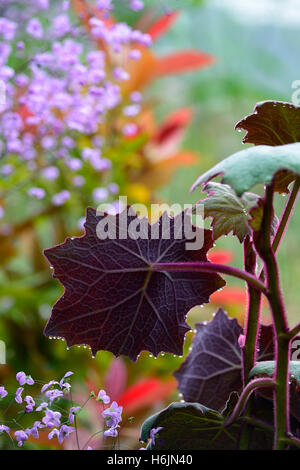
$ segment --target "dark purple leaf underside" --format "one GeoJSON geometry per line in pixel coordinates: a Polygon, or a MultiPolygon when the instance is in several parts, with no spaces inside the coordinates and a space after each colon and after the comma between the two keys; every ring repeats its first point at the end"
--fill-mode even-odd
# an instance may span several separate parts
{"type": "MultiPolygon", "coordinates": [[[[223,310],[219,309],[210,322],[196,325],[197,332],[194,338],[191,351],[182,365],[174,374],[179,383],[179,390],[187,402],[197,402],[216,410],[223,410],[229,397],[232,392],[240,392],[242,385],[242,378],[241,374],[242,364],[241,350],[238,341],[239,336],[243,333],[243,329],[235,319],[230,319],[223,310]]],[[[269,360],[273,358],[273,325],[261,325],[260,331],[258,360],[269,360]]]]}
{"type": "Polygon", "coordinates": [[[241,351],[237,340],[244,330],[238,323],[236,319],[230,319],[222,309],[219,309],[211,321],[206,324],[197,324],[196,327],[197,332],[194,338],[191,351],[177,372],[174,374],[179,383],[179,390],[187,402],[197,402],[202,404],[215,410],[222,410],[232,391],[239,391],[242,385],[241,376],[241,351]]]}
{"type": "MultiPolygon", "coordinates": [[[[45,255],[54,269],[54,277],[58,278],[66,290],[63,295],[54,306],[45,331],[45,336],[65,338],[68,346],[84,344],[90,347],[94,356],[99,349],[113,352],[116,356],[124,355],[135,361],[141,351],[146,350],[156,356],[163,351],[181,355],[185,333],[190,329],[185,320],[188,312],[192,307],[208,302],[211,294],[224,285],[224,281],[217,274],[208,274],[181,272],[152,272],[151,266],[157,262],[176,262],[207,261],[206,254],[213,244],[210,230],[205,230],[203,248],[197,251],[185,249],[187,240],[182,232],[183,237],[175,239],[174,228],[180,216],[171,219],[165,212],[156,225],[159,231],[159,239],[150,239],[151,226],[146,222],[143,229],[148,239],[98,239],[96,231],[97,224],[107,215],[97,216],[95,209],[88,208],[84,237],[68,239],[62,244],[46,250],[45,255]],[[170,222],[171,239],[163,239],[162,228],[166,219],[170,222]]],[[[126,217],[127,226],[139,223],[135,213],[126,217]]],[[[110,215],[109,219],[117,226],[117,232],[121,223],[121,215],[110,215]]]]}

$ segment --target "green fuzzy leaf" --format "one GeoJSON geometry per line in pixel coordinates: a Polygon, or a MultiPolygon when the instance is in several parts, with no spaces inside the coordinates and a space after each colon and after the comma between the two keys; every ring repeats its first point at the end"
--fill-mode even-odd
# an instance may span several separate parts
{"type": "MultiPolygon", "coordinates": [[[[140,440],[146,442],[150,437],[150,433],[151,429],[163,428],[158,433],[155,443],[150,442],[147,447],[148,450],[231,450],[238,449],[241,430],[241,422],[238,421],[229,426],[224,426],[226,417],[215,411],[196,403],[172,403],[169,407],[147,419],[143,425],[140,440]]],[[[272,449],[272,433],[255,427],[249,446],[250,449],[272,449]]],[[[233,403],[228,405],[228,412],[233,407],[236,402],[236,397],[232,396],[233,403]]]]}
{"type": "Polygon", "coordinates": [[[270,184],[275,174],[281,170],[289,170],[300,177],[300,143],[294,143],[275,147],[269,146],[258,146],[238,152],[230,156],[219,163],[198,178],[190,190],[192,191],[201,184],[205,184],[218,175],[222,175],[222,182],[231,186],[239,196],[249,190],[256,184],[261,183],[270,184]]]}
{"type": "Polygon", "coordinates": [[[224,235],[228,235],[231,231],[239,240],[242,243],[245,238],[251,231],[247,222],[249,218],[249,210],[257,204],[259,196],[253,193],[245,193],[239,198],[230,186],[224,184],[211,182],[206,185],[204,191],[208,193],[207,197],[199,202],[198,204],[203,204],[204,208],[204,218],[212,217],[213,238],[215,240],[224,235]]]}
{"type": "MultiPolygon", "coordinates": [[[[249,376],[252,377],[256,375],[260,375],[265,374],[272,377],[275,369],[275,361],[261,361],[263,362],[258,362],[252,369],[250,372],[249,376]]],[[[297,382],[299,386],[300,384],[300,361],[290,361],[290,369],[291,377],[295,379],[297,382]]]]}

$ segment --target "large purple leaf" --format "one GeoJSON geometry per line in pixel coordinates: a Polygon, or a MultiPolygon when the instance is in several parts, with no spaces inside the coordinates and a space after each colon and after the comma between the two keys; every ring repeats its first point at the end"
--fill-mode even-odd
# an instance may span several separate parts
{"type": "MultiPolygon", "coordinates": [[[[243,333],[243,329],[235,319],[230,319],[224,311],[220,308],[210,322],[196,324],[196,331],[191,350],[183,364],[174,374],[179,384],[178,388],[187,402],[197,402],[216,410],[222,410],[232,392],[242,390],[242,359],[241,350],[238,342],[239,336],[243,333]]],[[[259,343],[258,360],[268,360],[273,358],[273,329],[271,325],[261,325],[259,343]]]]}
{"type": "MultiPolygon", "coordinates": [[[[45,331],[46,336],[65,338],[68,346],[76,344],[87,344],[95,355],[99,349],[113,352],[116,356],[125,355],[134,361],[142,350],[147,350],[156,356],[162,351],[181,355],[185,333],[190,329],[185,320],[188,312],[194,306],[208,302],[211,294],[224,285],[224,281],[216,274],[180,272],[152,272],[152,266],[157,262],[180,262],[207,261],[206,253],[213,245],[211,231],[205,229],[203,247],[197,250],[186,250],[187,239],[184,234],[188,232],[186,224],[191,224],[190,218],[186,218],[184,212],[171,219],[166,212],[152,227],[145,218],[142,230],[144,238],[134,239],[127,237],[128,229],[124,230],[124,215],[97,215],[95,209],[88,208],[84,236],[73,239],[68,238],[64,243],[45,251],[45,255],[54,268],[54,277],[58,278],[65,288],[65,292],[55,305],[45,331]],[[125,239],[99,239],[96,232],[97,224],[107,216],[125,239]],[[167,240],[163,231],[169,220],[171,236],[167,240]],[[157,229],[158,239],[151,239],[150,233],[153,227],[157,229]],[[179,221],[183,216],[182,233],[178,233],[179,221]]],[[[125,221],[127,226],[138,225],[140,220],[136,214],[130,216],[126,211],[125,221]]],[[[198,234],[201,229],[193,227],[198,234]]]]}
{"type": "Polygon", "coordinates": [[[174,374],[179,383],[179,390],[187,402],[197,402],[215,410],[222,410],[232,391],[239,391],[242,385],[241,378],[241,353],[238,338],[242,334],[243,330],[236,319],[230,319],[222,309],[219,309],[211,321],[206,324],[202,323],[196,325],[196,334],[194,338],[191,351],[182,365],[174,374]]]}

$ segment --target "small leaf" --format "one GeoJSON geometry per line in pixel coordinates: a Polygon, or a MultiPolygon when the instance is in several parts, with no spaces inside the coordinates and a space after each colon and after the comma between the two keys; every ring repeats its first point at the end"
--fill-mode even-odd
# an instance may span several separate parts
{"type": "Polygon", "coordinates": [[[230,156],[199,177],[193,185],[191,191],[195,190],[199,185],[208,183],[212,179],[218,175],[222,175],[222,183],[229,184],[236,192],[238,196],[249,190],[256,184],[261,183],[270,184],[278,171],[283,169],[288,170],[299,176],[300,174],[300,143],[295,143],[276,147],[266,146],[259,146],[250,148],[236,153],[230,156]]]}
{"type": "Polygon", "coordinates": [[[203,190],[208,193],[207,197],[197,203],[204,206],[204,217],[212,217],[213,237],[216,240],[223,235],[228,235],[231,231],[239,240],[242,243],[245,238],[251,231],[247,222],[249,215],[249,209],[256,206],[259,196],[253,193],[245,193],[240,197],[238,197],[234,190],[230,186],[219,183],[208,183],[203,190]]]}
{"type": "MultiPolygon", "coordinates": [[[[260,375],[265,374],[272,377],[274,373],[275,367],[275,361],[261,361],[263,362],[258,362],[252,369],[250,372],[249,376],[252,377],[256,375],[260,375]]],[[[295,380],[297,381],[298,385],[300,385],[300,361],[290,361],[290,371],[291,377],[296,379],[295,380]]]]}
{"type": "Polygon", "coordinates": [[[275,146],[287,144],[295,142],[300,142],[300,108],[291,103],[276,101],[264,101],[256,104],[253,113],[245,117],[236,124],[235,129],[243,129],[247,131],[242,143],[251,143],[257,145],[266,145],[275,146]]]}
{"type": "Polygon", "coordinates": [[[194,401],[216,410],[221,410],[225,405],[232,391],[239,391],[242,385],[241,370],[241,351],[237,340],[244,330],[242,328],[235,319],[230,319],[222,309],[219,309],[211,321],[206,324],[202,323],[196,325],[197,332],[193,340],[192,349],[183,363],[180,367],[174,374],[179,384],[178,388],[186,401],[194,401]]]}
{"type": "MultiPolygon", "coordinates": [[[[259,198],[257,202],[257,205],[253,207],[249,210],[249,214],[251,217],[248,221],[249,226],[255,231],[253,232],[259,231],[262,223],[264,210],[264,203],[263,199],[259,198]]],[[[271,226],[271,235],[274,235],[277,227],[279,223],[279,219],[278,218],[274,213],[271,226]]]]}
{"type": "Polygon", "coordinates": [[[152,266],[157,262],[207,262],[207,251],[213,246],[211,232],[194,227],[189,216],[184,212],[173,218],[166,213],[151,227],[147,219],[139,219],[131,208],[117,215],[97,214],[95,209],[88,208],[84,236],[67,240],[62,244],[45,251],[45,255],[54,268],[54,277],[58,278],[65,288],[65,292],[53,308],[51,317],[45,329],[45,335],[64,338],[69,346],[76,344],[84,344],[89,345],[94,355],[101,349],[111,351],[117,356],[124,354],[134,361],[142,350],[147,350],[156,356],[163,351],[181,355],[185,333],[190,329],[185,320],[187,314],[192,307],[208,302],[211,294],[224,285],[224,281],[216,274],[211,274],[184,272],[154,272],[152,266]],[[186,250],[186,234],[193,231],[195,235],[203,236],[203,248],[196,250],[186,250]],[[114,228],[119,237],[102,239],[98,239],[97,228],[101,222],[114,228]],[[136,240],[132,238],[136,231],[140,232],[136,240]]]}
{"type": "Polygon", "coordinates": [[[151,37],[153,41],[154,41],[158,39],[166,33],[172,26],[177,19],[179,15],[179,11],[177,10],[173,10],[158,18],[150,27],[147,31],[147,32],[151,37]]]}

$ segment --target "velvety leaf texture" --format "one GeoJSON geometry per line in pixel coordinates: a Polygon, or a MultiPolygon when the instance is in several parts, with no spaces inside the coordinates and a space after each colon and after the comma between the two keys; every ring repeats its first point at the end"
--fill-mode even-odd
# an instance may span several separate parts
{"type": "MultiPolygon", "coordinates": [[[[263,361],[259,362],[254,366],[250,372],[250,377],[252,377],[258,375],[267,375],[272,377],[274,373],[275,367],[275,361],[263,361]]],[[[300,384],[300,361],[290,361],[290,371],[291,377],[295,379],[297,382],[299,386],[300,384]]]]}
{"type": "Polygon", "coordinates": [[[275,147],[267,146],[257,146],[240,151],[232,155],[220,162],[198,178],[191,188],[192,191],[201,184],[205,184],[218,175],[222,175],[222,183],[228,184],[234,189],[238,196],[249,190],[256,184],[261,183],[270,184],[274,176],[281,170],[287,170],[299,176],[300,174],[300,143],[294,143],[275,147]]]}
{"type": "Polygon", "coordinates": [[[117,215],[97,214],[95,209],[88,208],[84,236],[73,239],[68,239],[62,244],[45,251],[45,255],[54,268],[54,275],[64,286],[65,292],[55,305],[45,331],[46,336],[65,338],[68,346],[82,344],[89,345],[94,355],[100,350],[112,351],[116,356],[125,355],[134,361],[142,350],[147,350],[156,356],[162,351],[181,355],[185,333],[190,329],[185,321],[188,311],[194,306],[208,302],[211,294],[225,284],[219,275],[183,272],[152,272],[152,266],[157,262],[180,262],[207,261],[206,253],[212,246],[212,239],[210,230],[205,230],[203,248],[196,250],[187,250],[185,232],[187,222],[195,231],[204,230],[192,226],[190,217],[186,221],[185,212],[171,219],[166,212],[152,227],[145,218],[141,229],[141,238],[133,239],[127,236],[133,226],[138,226],[141,221],[134,212],[132,216],[126,211],[117,215]],[[97,225],[105,216],[115,228],[119,238],[115,239],[99,239],[96,232],[97,225]],[[178,237],[178,219],[184,217],[185,221],[178,237]],[[157,229],[158,237],[153,240],[150,233],[152,228],[157,229]],[[167,239],[164,231],[169,222],[171,236],[167,239]]]}
{"type": "MultiPolygon", "coordinates": [[[[223,410],[229,397],[232,392],[240,392],[242,385],[242,379],[241,375],[242,365],[241,349],[238,343],[239,336],[243,333],[243,329],[235,319],[230,319],[223,310],[219,310],[210,322],[196,325],[196,334],[193,340],[192,347],[186,359],[180,367],[174,374],[179,384],[178,388],[186,401],[198,402],[215,410],[223,410]]],[[[273,359],[273,325],[261,325],[259,343],[258,360],[273,359]]]]}
{"type": "Polygon", "coordinates": [[[300,108],[291,103],[276,101],[265,101],[256,104],[253,113],[247,116],[238,122],[235,127],[237,129],[242,129],[247,131],[242,143],[251,143],[257,145],[264,145],[275,146],[287,144],[295,142],[300,142],[300,108]]]}
{"type": "MultiPolygon", "coordinates": [[[[162,427],[154,443],[150,442],[147,448],[149,450],[234,450],[239,449],[239,441],[241,434],[241,422],[236,422],[229,426],[224,427],[225,420],[223,415],[202,405],[194,403],[172,403],[169,407],[149,418],[143,425],[141,433],[141,440],[146,442],[150,435],[150,429],[162,427]]],[[[272,448],[272,434],[261,429],[252,427],[249,440],[249,449],[261,449],[266,450],[272,448]]],[[[269,414],[272,416],[272,407],[269,414]]]]}
{"type": "Polygon", "coordinates": [[[209,194],[205,199],[199,201],[199,204],[204,204],[204,217],[212,217],[213,238],[215,240],[223,235],[227,235],[231,232],[242,242],[246,236],[250,233],[250,229],[247,220],[249,217],[249,209],[256,206],[259,196],[253,193],[244,193],[242,197],[238,197],[231,187],[227,185],[218,183],[208,183],[203,190],[209,194]]]}
{"type": "Polygon", "coordinates": [[[197,332],[193,340],[192,348],[186,359],[178,370],[174,374],[179,384],[178,388],[186,401],[194,401],[202,404],[215,410],[219,410],[223,409],[232,391],[239,391],[242,385],[241,376],[241,353],[238,341],[239,336],[243,333],[243,329],[238,323],[236,319],[230,319],[222,309],[219,309],[211,321],[206,324],[196,324],[196,330],[197,332]]]}

